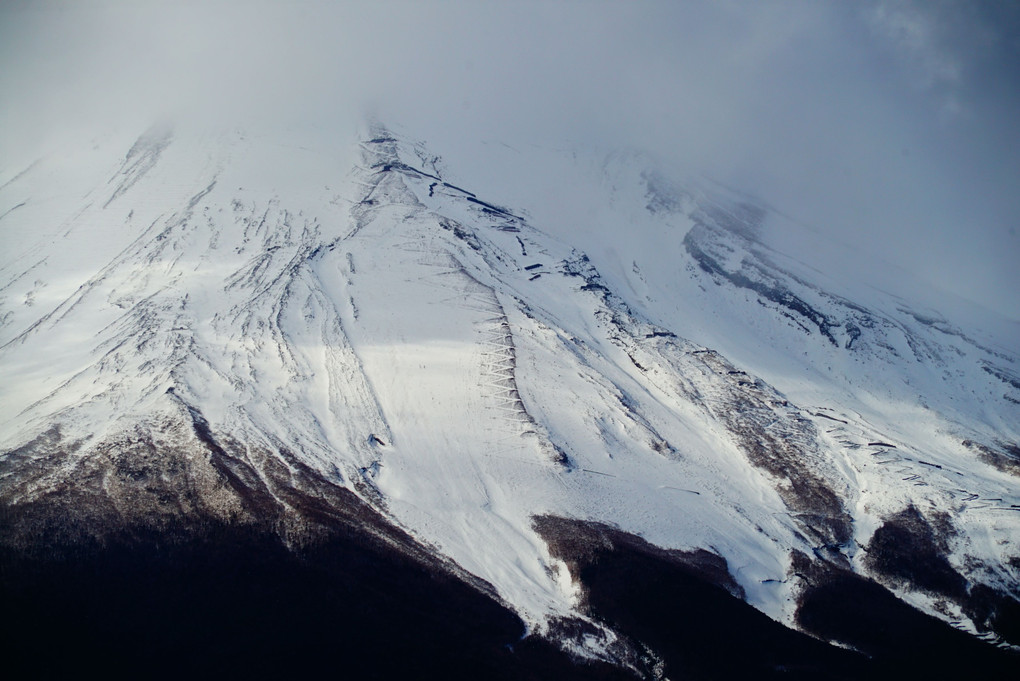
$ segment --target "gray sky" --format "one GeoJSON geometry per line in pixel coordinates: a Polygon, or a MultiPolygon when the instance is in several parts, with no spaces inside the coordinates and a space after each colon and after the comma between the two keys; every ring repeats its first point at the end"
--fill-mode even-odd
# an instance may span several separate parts
{"type": "Polygon", "coordinates": [[[12,0],[0,6],[0,168],[70,135],[88,135],[107,125],[172,116],[194,116],[229,121],[328,125],[374,111],[441,148],[443,139],[463,138],[649,149],[684,167],[754,193],[803,223],[886,258],[942,287],[1020,319],[1020,3],[971,0],[560,2],[197,2],[12,0]]]}

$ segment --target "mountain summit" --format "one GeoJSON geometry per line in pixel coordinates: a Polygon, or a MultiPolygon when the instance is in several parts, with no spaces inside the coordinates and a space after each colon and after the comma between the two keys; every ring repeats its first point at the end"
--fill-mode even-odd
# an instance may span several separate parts
{"type": "Polygon", "coordinates": [[[65,646],[87,663],[146,674],[333,669],[362,677],[511,678],[856,677],[1016,667],[1020,632],[1020,355],[992,335],[784,252],[769,239],[786,219],[760,202],[706,181],[681,182],[638,154],[574,160],[562,182],[595,185],[597,201],[567,224],[539,224],[530,210],[481,193],[424,145],[372,124],[355,140],[324,134],[189,133],[156,126],[132,142],[113,137],[0,175],[0,226],[5,246],[0,269],[0,495],[4,601],[12,608],[3,636],[18,662],[43,671],[66,669],[46,651],[65,646]]]}

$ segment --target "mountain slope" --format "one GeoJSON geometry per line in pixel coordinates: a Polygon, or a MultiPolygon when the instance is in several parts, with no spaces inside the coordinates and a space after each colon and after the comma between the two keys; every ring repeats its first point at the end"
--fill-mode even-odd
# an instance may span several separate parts
{"type": "Polygon", "coordinates": [[[598,169],[599,180],[614,185],[602,214],[656,233],[652,240],[598,234],[631,268],[607,266],[542,230],[522,212],[454,184],[431,151],[375,125],[356,143],[313,135],[200,135],[153,128],[116,158],[117,140],[96,146],[79,193],[45,196],[60,167],[45,159],[3,184],[0,225],[13,247],[2,264],[2,492],[7,556],[45,556],[48,549],[149,537],[189,546],[224,527],[241,528],[300,556],[351,532],[380,556],[389,555],[507,608],[506,632],[515,618],[589,664],[613,663],[642,675],[678,668],[675,655],[663,663],[637,626],[603,611],[583,567],[593,546],[620,546],[633,555],[693,556],[684,569],[781,622],[880,656],[894,654],[831,622],[817,605],[836,588],[871,594],[875,578],[919,610],[968,631],[1018,642],[1017,454],[1018,357],[931,314],[875,293],[861,304],[812,283],[810,270],[764,243],[769,210],[720,188],[680,187],[633,157],[617,157],[598,169]],[[621,532],[566,550],[559,537],[562,519],[621,532]]]}

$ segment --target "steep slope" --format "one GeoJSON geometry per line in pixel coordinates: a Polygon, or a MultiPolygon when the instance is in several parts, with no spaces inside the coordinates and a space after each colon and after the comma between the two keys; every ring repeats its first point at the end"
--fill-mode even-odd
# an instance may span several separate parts
{"type": "MultiPolygon", "coordinates": [[[[625,210],[670,246],[654,256],[625,234],[599,235],[634,264],[625,275],[535,228],[524,214],[448,181],[438,157],[376,125],[355,144],[320,135],[196,135],[155,128],[130,145],[124,157],[90,155],[82,192],[37,200],[60,168],[44,160],[3,184],[0,226],[12,247],[1,266],[2,490],[6,561],[45,560],[47,555],[152,536],[173,546],[207,546],[226,526],[305,557],[337,542],[371,547],[365,565],[392,559],[459,593],[477,618],[504,618],[486,653],[513,642],[515,625],[548,637],[589,665],[611,662],[643,676],[681,668],[674,652],[661,659],[641,627],[601,607],[586,556],[597,545],[659,561],[664,550],[689,573],[781,622],[892,660],[895,654],[830,621],[820,604],[837,592],[885,594],[873,576],[920,610],[971,632],[1015,639],[1018,586],[1017,404],[1020,399],[1017,357],[905,303],[859,304],[824,290],[760,237],[769,211],[720,189],[684,189],[627,158],[604,167],[619,188],[606,215],[625,210]],[[564,545],[562,527],[571,521],[589,541],[564,545]]],[[[830,653],[810,653],[813,668],[836,664],[830,653]]],[[[556,657],[534,648],[522,666],[556,657]]],[[[585,673],[618,673],[591,665],[585,673]]]]}

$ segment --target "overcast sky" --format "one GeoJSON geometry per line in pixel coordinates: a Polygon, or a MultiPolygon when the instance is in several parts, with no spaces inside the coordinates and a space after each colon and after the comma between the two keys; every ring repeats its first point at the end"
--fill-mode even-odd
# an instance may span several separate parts
{"type": "Polygon", "coordinates": [[[462,138],[647,149],[684,167],[758,195],[783,212],[844,242],[882,251],[890,262],[1020,321],[1020,2],[967,0],[608,2],[274,2],[94,0],[9,0],[0,5],[0,169],[68,135],[87,135],[110,124],[177,116],[294,125],[348,122],[370,110],[427,140],[462,138]]]}

